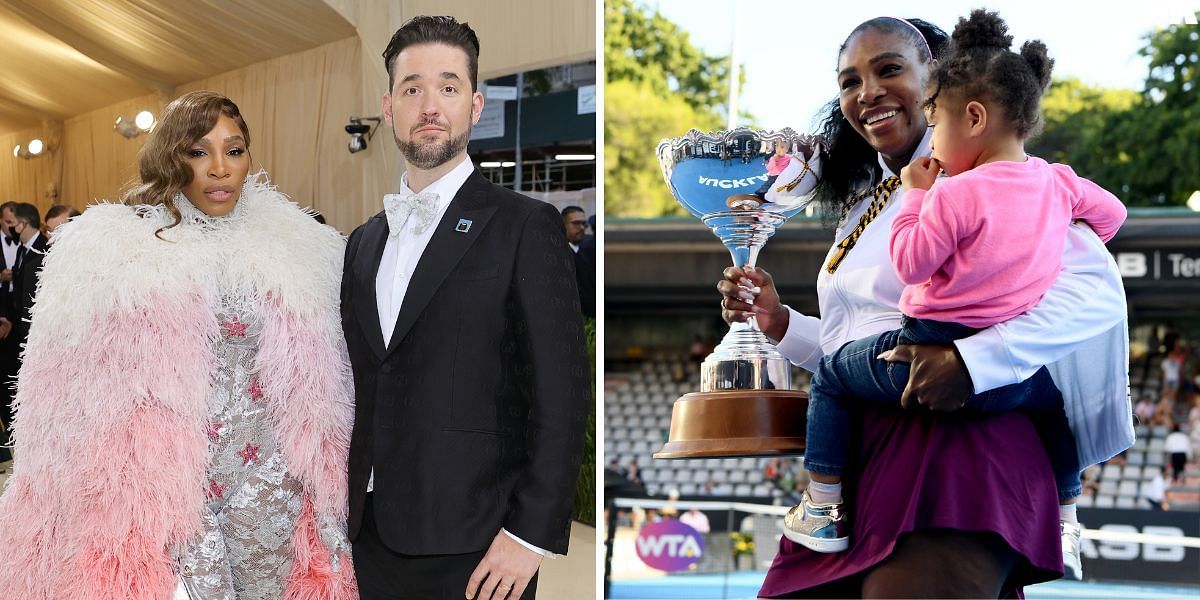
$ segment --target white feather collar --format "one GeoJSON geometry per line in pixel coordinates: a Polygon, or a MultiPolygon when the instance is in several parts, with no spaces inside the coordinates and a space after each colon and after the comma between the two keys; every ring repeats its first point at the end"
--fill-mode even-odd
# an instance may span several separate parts
{"type": "Polygon", "coordinates": [[[335,229],[321,225],[272,185],[263,171],[246,178],[237,206],[227,217],[209,218],[185,200],[179,206],[185,222],[162,231],[160,240],[154,233],[174,220],[165,207],[103,203],[88,207],[84,214],[61,226],[45,259],[32,316],[37,324],[29,335],[50,335],[65,343],[77,342],[81,333],[114,311],[131,309],[182,294],[201,293],[215,310],[222,296],[241,296],[260,301],[268,295],[302,317],[312,318],[337,305],[345,240],[335,229]]]}

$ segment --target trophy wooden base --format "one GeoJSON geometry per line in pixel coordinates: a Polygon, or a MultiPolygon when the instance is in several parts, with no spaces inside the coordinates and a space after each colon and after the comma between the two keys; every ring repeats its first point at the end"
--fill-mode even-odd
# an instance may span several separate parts
{"type": "Polygon", "coordinates": [[[654,458],[660,459],[797,455],[804,451],[807,404],[807,395],[803,392],[784,390],[735,390],[729,391],[687,393],[675,401],[668,440],[654,458]]]}

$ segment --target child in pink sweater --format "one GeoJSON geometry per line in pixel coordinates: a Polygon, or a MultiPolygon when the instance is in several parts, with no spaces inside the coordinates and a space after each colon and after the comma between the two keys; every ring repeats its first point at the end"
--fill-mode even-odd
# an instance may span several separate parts
{"type": "MultiPolygon", "coordinates": [[[[857,401],[898,403],[909,376],[908,364],[881,361],[878,353],[901,344],[947,344],[1020,314],[1037,304],[1058,276],[1068,227],[1075,220],[1085,220],[1104,242],[1110,240],[1124,221],[1127,210],[1116,197],[1062,165],[1052,165],[1024,153],[1024,141],[1040,124],[1039,100],[1049,82],[1052,63],[1042,42],[1026,42],[1019,54],[1012,52],[1006,25],[996,14],[978,10],[957,24],[950,54],[932,75],[925,106],[932,132],[931,156],[918,158],[901,171],[902,201],[892,225],[890,255],[899,278],[906,286],[901,297],[902,329],[852,343],[823,358],[812,382],[809,402],[805,464],[813,481],[800,503],[786,515],[784,533],[789,539],[820,552],[836,552],[848,548],[840,477],[846,461],[852,404],[857,401]],[[935,179],[941,170],[950,177],[935,179]]],[[[1079,461],[1058,390],[1044,367],[1027,381],[979,394],[966,401],[965,407],[992,412],[1018,409],[1029,412],[1051,459],[1063,507],[1064,562],[1077,575],[1081,573],[1078,556],[1078,524],[1074,517],[1074,499],[1081,494],[1079,461]]]]}

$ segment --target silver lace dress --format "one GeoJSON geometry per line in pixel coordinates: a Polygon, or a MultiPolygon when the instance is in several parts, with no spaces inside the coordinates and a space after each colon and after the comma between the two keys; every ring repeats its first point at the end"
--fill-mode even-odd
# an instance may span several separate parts
{"type": "MultiPolygon", "coordinates": [[[[180,586],[174,597],[192,600],[274,600],[282,597],[292,560],[292,540],[301,511],[303,492],[301,483],[291,474],[279,448],[255,366],[262,328],[255,312],[254,301],[222,284],[221,305],[217,313],[220,330],[213,347],[215,361],[212,372],[207,433],[209,442],[207,471],[204,483],[207,498],[202,515],[202,535],[179,554],[180,586]]],[[[179,235],[200,233],[208,243],[210,236],[219,262],[239,258],[225,255],[229,233],[241,211],[236,207],[228,217],[207,217],[179,196],[176,203],[184,217],[179,235]]],[[[327,527],[321,527],[324,538],[334,537],[327,527]]]]}

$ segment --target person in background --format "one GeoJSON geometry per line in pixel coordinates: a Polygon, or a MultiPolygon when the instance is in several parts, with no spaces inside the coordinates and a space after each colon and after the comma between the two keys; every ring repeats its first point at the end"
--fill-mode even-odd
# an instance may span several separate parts
{"type": "Polygon", "coordinates": [[[47,239],[52,241],[53,235],[57,228],[71,219],[80,215],[79,211],[72,207],[64,205],[55,205],[47,209],[43,222],[44,224],[44,232],[47,239]]]}
{"type": "Polygon", "coordinates": [[[1167,473],[1168,465],[1163,465],[1160,469],[1156,471],[1151,479],[1142,485],[1141,494],[1144,499],[1149,503],[1151,508],[1156,511],[1169,510],[1169,505],[1165,500],[1166,486],[1164,476],[1167,473]]]}
{"type": "Polygon", "coordinates": [[[709,533],[711,528],[709,520],[705,514],[696,508],[692,508],[679,517],[679,521],[691,527],[701,534],[705,534],[709,533]]]}
{"type": "Polygon", "coordinates": [[[1188,435],[1182,432],[1180,424],[1175,423],[1165,440],[1163,448],[1168,457],[1172,472],[1171,478],[1173,483],[1178,484],[1182,481],[1182,477],[1186,464],[1192,457],[1192,450],[1188,435]]]}

